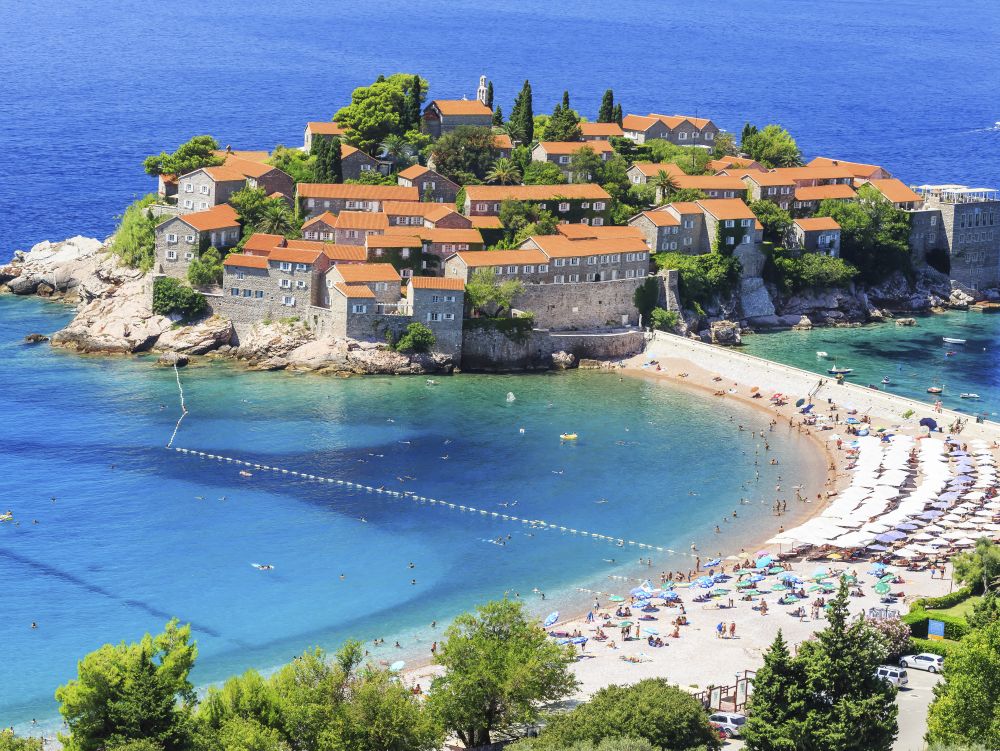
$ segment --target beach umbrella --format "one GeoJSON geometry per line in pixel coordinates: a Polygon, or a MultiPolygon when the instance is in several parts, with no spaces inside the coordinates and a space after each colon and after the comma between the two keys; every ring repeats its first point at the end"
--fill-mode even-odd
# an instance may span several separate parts
{"type": "Polygon", "coordinates": [[[623,620],[617,625],[620,627],[627,627],[633,625],[633,622],[629,620],[623,620]]]}
{"type": "Polygon", "coordinates": [[[913,531],[919,529],[918,525],[910,523],[905,523],[897,525],[897,529],[901,531],[908,531],[906,532],[913,531]]]}
{"type": "Polygon", "coordinates": [[[768,573],[771,574],[775,574],[780,573],[785,570],[780,566],[776,566],[769,569],[768,568],[768,573]]]}
{"type": "Polygon", "coordinates": [[[658,630],[656,628],[650,627],[646,627],[645,630],[646,633],[651,635],[658,636],[659,634],[658,630]]]}
{"type": "Polygon", "coordinates": [[[875,539],[879,542],[886,543],[890,543],[895,542],[906,537],[905,533],[894,531],[892,532],[887,532],[877,536],[875,539]]]}
{"type": "Polygon", "coordinates": [[[888,583],[880,582],[874,586],[874,591],[878,594],[883,595],[889,593],[890,587],[888,583]]]}
{"type": "Polygon", "coordinates": [[[937,424],[935,420],[931,418],[923,418],[919,421],[919,425],[928,427],[930,431],[934,431],[937,428],[937,424]]]}
{"type": "MultiPolygon", "coordinates": [[[[803,398],[801,398],[796,401],[795,406],[798,407],[802,407],[805,403],[806,400],[803,398]]],[[[775,395],[777,397],[781,395],[775,395]]]]}
{"type": "Polygon", "coordinates": [[[743,593],[746,595],[757,596],[764,594],[764,593],[756,589],[749,589],[751,590],[747,590],[743,593]]]}
{"type": "Polygon", "coordinates": [[[785,591],[789,589],[789,587],[783,584],[776,584],[771,587],[772,591],[785,591]]]}
{"type": "MultiPolygon", "coordinates": [[[[575,637],[571,639],[571,643],[576,644],[584,644],[588,641],[588,637],[581,636],[575,637]]],[[[646,630],[649,631],[649,629],[646,630]]]]}
{"type": "Polygon", "coordinates": [[[817,568],[813,573],[810,578],[815,579],[820,579],[825,578],[829,576],[829,570],[826,568],[817,568]]]}
{"type": "Polygon", "coordinates": [[[405,666],[405,662],[401,660],[394,662],[388,667],[391,672],[398,672],[402,670],[405,666]]]}
{"type": "Polygon", "coordinates": [[[561,646],[569,644],[572,642],[572,638],[561,638],[556,641],[556,644],[561,646]]]}
{"type": "Polygon", "coordinates": [[[877,552],[885,552],[889,549],[881,545],[874,544],[869,546],[865,549],[877,552]]]}
{"type": "Polygon", "coordinates": [[[554,611],[548,615],[543,622],[543,626],[547,628],[551,626],[557,622],[559,615],[559,611],[554,611]]]}
{"type": "Polygon", "coordinates": [[[623,602],[625,598],[621,596],[615,595],[610,597],[609,596],[609,601],[614,602],[623,602]]]}
{"type": "Polygon", "coordinates": [[[773,559],[769,555],[765,555],[758,558],[756,562],[756,568],[765,568],[771,565],[773,559]]]}
{"type": "Polygon", "coordinates": [[[715,558],[708,561],[703,564],[703,566],[708,568],[712,568],[721,564],[721,558],[715,558]]]}
{"type": "Polygon", "coordinates": [[[665,600],[669,600],[673,601],[675,600],[679,600],[680,598],[679,594],[675,592],[664,593],[661,597],[665,600]]]}
{"type": "Polygon", "coordinates": [[[943,512],[938,510],[930,510],[932,511],[927,511],[921,514],[918,518],[925,519],[935,519],[943,515],[943,512]]]}
{"type": "Polygon", "coordinates": [[[754,386],[750,388],[751,393],[755,393],[759,391],[760,390],[758,386],[754,386]]]}
{"type": "Polygon", "coordinates": [[[813,585],[808,588],[807,592],[823,591],[824,587],[821,586],[817,584],[818,585],[813,585]]]}
{"type": "Polygon", "coordinates": [[[860,420],[856,418],[852,417],[848,417],[845,421],[847,425],[848,424],[853,425],[860,424],[860,420]]]}
{"type": "Polygon", "coordinates": [[[885,583],[886,582],[891,582],[895,577],[895,575],[891,574],[887,574],[889,575],[882,576],[879,580],[879,582],[885,583]]]}

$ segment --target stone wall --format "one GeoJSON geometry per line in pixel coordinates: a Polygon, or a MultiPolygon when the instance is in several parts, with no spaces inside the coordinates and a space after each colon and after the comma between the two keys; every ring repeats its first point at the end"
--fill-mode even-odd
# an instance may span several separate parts
{"type": "Polygon", "coordinates": [[[635,289],[644,281],[645,277],[599,282],[560,284],[526,284],[524,292],[515,299],[513,307],[519,310],[532,312],[535,316],[535,324],[540,328],[575,330],[622,327],[624,316],[628,325],[635,325],[638,321],[638,314],[633,301],[635,289]]]}
{"type": "Polygon", "coordinates": [[[525,336],[512,338],[497,330],[477,327],[465,329],[463,338],[461,368],[472,371],[513,372],[532,370],[548,370],[552,364],[552,354],[559,351],[570,352],[579,358],[602,359],[620,359],[642,351],[644,344],[643,334],[637,331],[597,334],[554,333],[545,330],[535,329],[525,336]]]}
{"type": "Polygon", "coordinates": [[[660,290],[660,296],[658,299],[659,306],[669,311],[675,311],[679,312],[681,309],[679,293],[679,271],[676,269],[668,269],[661,272],[660,275],[663,280],[660,290]]]}

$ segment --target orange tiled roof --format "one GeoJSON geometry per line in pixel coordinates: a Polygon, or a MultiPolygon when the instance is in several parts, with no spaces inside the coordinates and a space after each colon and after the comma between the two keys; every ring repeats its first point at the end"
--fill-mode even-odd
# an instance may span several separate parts
{"type": "Polygon", "coordinates": [[[337,216],[331,212],[325,210],[324,212],[307,220],[302,226],[302,230],[305,230],[316,224],[323,224],[329,227],[336,227],[337,216]]]}
{"type": "Polygon", "coordinates": [[[766,171],[754,160],[749,158],[734,156],[729,156],[713,160],[707,163],[708,168],[718,171],[733,168],[741,168],[762,171],[766,171]]]}
{"type": "Polygon", "coordinates": [[[502,229],[503,227],[501,220],[498,216],[471,216],[467,218],[471,221],[473,228],[481,230],[486,229],[502,229]]]}
{"type": "Polygon", "coordinates": [[[229,254],[224,261],[224,266],[229,267],[268,269],[268,258],[264,256],[247,255],[237,254],[229,254]]]}
{"type": "Polygon", "coordinates": [[[654,162],[635,162],[631,167],[637,169],[648,178],[654,178],[661,170],[672,176],[680,176],[685,174],[681,167],[672,162],[652,163],[654,162]]]}
{"type": "Polygon", "coordinates": [[[739,177],[720,175],[677,175],[674,179],[679,189],[692,189],[705,191],[710,190],[724,190],[747,191],[747,186],[739,177]]]}
{"type": "Polygon", "coordinates": [[[346,200],[403,201],[419,201],[419,192],[416,187],[352,184],[299,183],[297,187],[297,194],[299,198],[337,199],[346,200]]]}
{"type": "Polygon", "coordinates": [[[622,127],[615,122],[608,123],[592,122],[583,122],[579,124],[582,135],[586,137],[593,137],[598,136],[607,138],[614,137],[623,137],[623,132],[622,127]]]}
{"type": "Polygon", "coordinates": [[[815,217],[813,218],[801,218],[794,220],[794,223],[799,226],[802,230],[807,231],[841,230],[841,228],[838,222],[831,217],[815,217]]]}
{"type": "Polygon", "coordinates": [[[385,234],[383,235],[370,235],[366,237],[365,248],[422,248],[422,241],[420,237],[410,234],[385,234]]]}
{"type": "Polygon", "coordinates": [[[492,111],[478,100],[434,100],[429,104],[435,106],[442,115],[447,116],[492,116],[492,111]]]}
{"type": "Polygon", "coordinates": [[[874,187],[888,200],[893,203],[923,202],[923,197],[916,193],[901,181],[895,178],[889,178],[885,179],[880,179],[870,180],[870,184],[874,187]]]}
{"type": "Polygon", "coordinates": [[[412,216],[426,216],[428,212],[434,211],[443,204],[427,202],[387,201],[383,203],[382,212],[387,215],[412,216]]]}
{"type": "Polygon", "coordinates": [[[672,226],[680,226],[680,220],[668,211],[658,210],[660,211],[644,211],[640,215],[647,218],[657,227],[672,226]]]}
{"type": "Polygon", "coordinates": [[[861,178],[866,179],[870,178],[872,174],[885,169],[877,165],[828,158],[826,157],[816,157],[809,162],[806,166],[813,167],[825,167],[836,166],[844,168],[852,172],[855,178],[861,178]]]}
{"type": "Polygon", "coordinates": [[[751,180],[761,187],[789,187],[794,186],[794,182],[793,178],[784,174],[773,172],[750,170],[748,171],[741,169],[738,176],[745,181],[747,179],[751,180]]]}
{"type": "Polygon", "coordinates": [[[391,226],[386,230],[386,234],[405,235],[416,237],[428,242],[437,243],[464,244],[479,244],[483,243],[482,235],[478,229],[472,228],[437,228],[402,226],[391,226]]]}
{"type": "Polygon", "coordinates": [[[687,214],[701,214],[702,210],[698,202],[674,202],[667,205],[669,208],[673,208],[678,213],[682,215],[687,214]]]}
{"type": "Polygon", "coordinates": [[[825,179],[838,179],[849,178],[853,179],[854,175],[851,171],[841,166],[805,166],[801,167],[775,168],[771,173],[783,175],[794,180],[825,179]]]}
{"type": "Polygon", "coordinates": [[[302,249],[291,247],[279,247],[272,250],[267,257],[267,261],[280,262],[286,262],[306,264],[314,264],[322,254],[322,250],[302,249]]]}
{"type": "Polygon", "coordinates": [[[336,123],[331,121],[311,121],[307,123],[307,129],[314,135],[344,136],[347,132],[336,123]]]}
{"type": "Polygon", "coordinates": [[[299,239],[289,239],[285,241],[284,247],[292,248],[302,250],[321,251],[328,242],[299,239]]]}
{"type": "Polygon", "coordinates": [[[351,284],[384,281],[400,281],[400,275],[390,263],[367,263],[354,265],[338,265],[334,267],[347,284],[351,284]]]}
{"type": "Polygon", "coordinates": [[[614,225],[602,226],[594,226],[583,224],[558,224],[555,229],[559,234],[572,239],[590,239],[623,238],[628,237],[641,238],[643,233],[637,228],[629,225],[619,226],[614,225]]]}
{"type": "Polygon", "coordinates": [[[354,245],[348,245],[329,243],[322,243],[323,247],[323,253],[332,261],[336,262],[340,261],[347,262],[365,262],[367,259],[367,252],[364,246],[354,245]]]}
{"type": "Polygon", "coordinates": [[[220,157],[228,161],[229,158],[242,159],[240,160],[264,163],[270,159],[270,152],[263,150],[223,150],[219,149],[212,152],[215,156],[220,157]]]}
{"type": "Polygon", "coordinates": [[[505,150],[512,150],[514,147],[510,134],[502,133],[500,134],[495,134],[493,138],[493,146],[498,149],[505,150]]]}
{"type": "Polygon", "coordinates": [[[558,235],[546,235],[544,236],[532,236],[525,242],[531,242],[538,247],[550,258],[561,258],[579,256],[589,256],[616,253],[641,252],[649,252],[645,239],[633,237],[623,237],[576,239],[572,239],[558,235]]]}
{"type": "Polygon", "coordinates": [[[234,208],[228,204],[220,204],[208,210],[188,214],[180,215],[181,219],[190,226],[199,231],[207,231],[238,226],[238,217],[234,208]]]}
{"type": "Polygon", "coordinates": [[[515,249],[513,250],[476,251],[461,251],[455,254],[470,268],[493,266],[530,264],[547,264],[547,257],[542,251],[535,249],[515,249]]]}
{"type": "Polygon", "coordinates": [[[834,184],[830,185],[825,185],[809,187],[800,187],[795,189],[795,201],[814,201],[828,199],[850,199],[855,197],[856,193],[850,185],[844,184],[834,184]]]}
{"type": "Polygon", "coordinates": [[[756,217],[747,205],[742,199],[711,199],[698,201],[697,205],[717,219],[724,220],[756,219],[756,217]]]}
{"type": "Polygon", "coordinates": [[[232,182],[245,181],[246,175],[239,169],[234,166],[226,164],[218,166],[206,167],[200,169],[215,182],[232,182]]]}
{"type": "Polygon", "coordinates": [[[409,283],[411,287],[418,289],[434,289],[464,291],[465,284],[462,279],[454,277],[440,277],[416,276],[410,278],[409,283]]]}
{"type": "Polygon", "coordinates": [[[415,164],[399,172],[398,177],[410,180],[415,179],[431,171],[430,169],[423,165],[415,164]]]}
{"type": "Polygon", "coordinates": [[[259,233],[253,233],[244,244],[243,252],[250,251],[268,251],[284,243],[285,239],[282,235],[259,233]]]}
{"type": "Polygon", "coordinates": [[[338,229],[361,229],[370,230],[385,229],[389,226],[388,217],[385,213],[377,212],[349,211],[341,211],[337,217],[335,227],[338,229]]]}
{"type": "Polygon", "coordinates": [[[638,131],[645,132],[660,121],[655,117],[649,117],[629,114],[623,117],[622,126],[623,130],[638,131]]]}
{"type": "Polygon", "coordinates": [[[539,142],[537,148],[541,148],[546,154],[553,155],[570,155],[575,153],[582,149],[591,149],[595,154],[613,153],[613,148],[609,142],[605,140],[597,140],[584,142],[579,141],[561,142],[545,141],[539,142]]]}
{"type": "Polygon", "coordinates": [[[610,196],[600,185],[588,183],[582,184],[526,185],[507,186],[479,185],[465,187],[467,197],[471,202],[512,200],[529,201],[542,201],[559,199],[576,200],[610,200],[610,196]]]}
{"type": "Polygon", "coordinates": [[[375,296],[371,289],[363,284],[356,284],[334,283],[333,288],[348,298],[374,298],[375,296]]]}

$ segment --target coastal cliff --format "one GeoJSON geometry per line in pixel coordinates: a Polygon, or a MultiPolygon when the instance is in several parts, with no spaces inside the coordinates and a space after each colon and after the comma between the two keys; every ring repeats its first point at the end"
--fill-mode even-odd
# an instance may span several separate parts
{"type": "MultiPolygon", "coordinates": [[[[15,295],[33,295],[77,305],[77,313],[66,327],[50,335],[50,344],[83,353],[106,354],[162,353],[163,364],[186,364],[192,356],[228,357],[256,370],[295,370],[334,374],[417,374],[450,373],[455,366],[450,357],[438,354],[407,354],[390,350],[386,344],[319,337],[301,321],[258,322],[243,340],[237,340],[232,322],[214,314],[195,321],[183,321],[177,316],[161,316],[151,309],[150,278],[140,270],[122,266],[101,241],[91,238],[75,237],[62,242],[37,244],[28,253],[17,251],[11,263],[0,267],[0,286],[15,295]]],[[[33,342],[42,341],[44,336],[31,331],[26,338],[33,342]]]]}

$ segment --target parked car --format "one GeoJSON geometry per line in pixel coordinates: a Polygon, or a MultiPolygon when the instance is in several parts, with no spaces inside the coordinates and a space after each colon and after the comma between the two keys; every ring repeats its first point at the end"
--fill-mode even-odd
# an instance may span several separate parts
{"type": "Polygon", "coordinates": [[[747,719],[744,714],[731,712],[720,712],[710,715],[709,720],[713,727],[717,728],[726,738],[739,737],[741,734],[742,726],[746,723],[747,719]]]}
{"type": "Polygon", "coordinates": [[[876,677],[887,681],[898,688],[908,684],[908,677],[906,669],[902,667],[886,665],[881,665],[876,671],[876,677]]]}
{"type": "Polygon", "coordinates": [[[927,671],[933,673],[937,673],[941,671],[943,667],[943,657],[939,655],[928,653],[921,653],[916,655],[909,655],[903,656],[900,660],[900,665],[905,668],[915,668],[927,671]]]}

